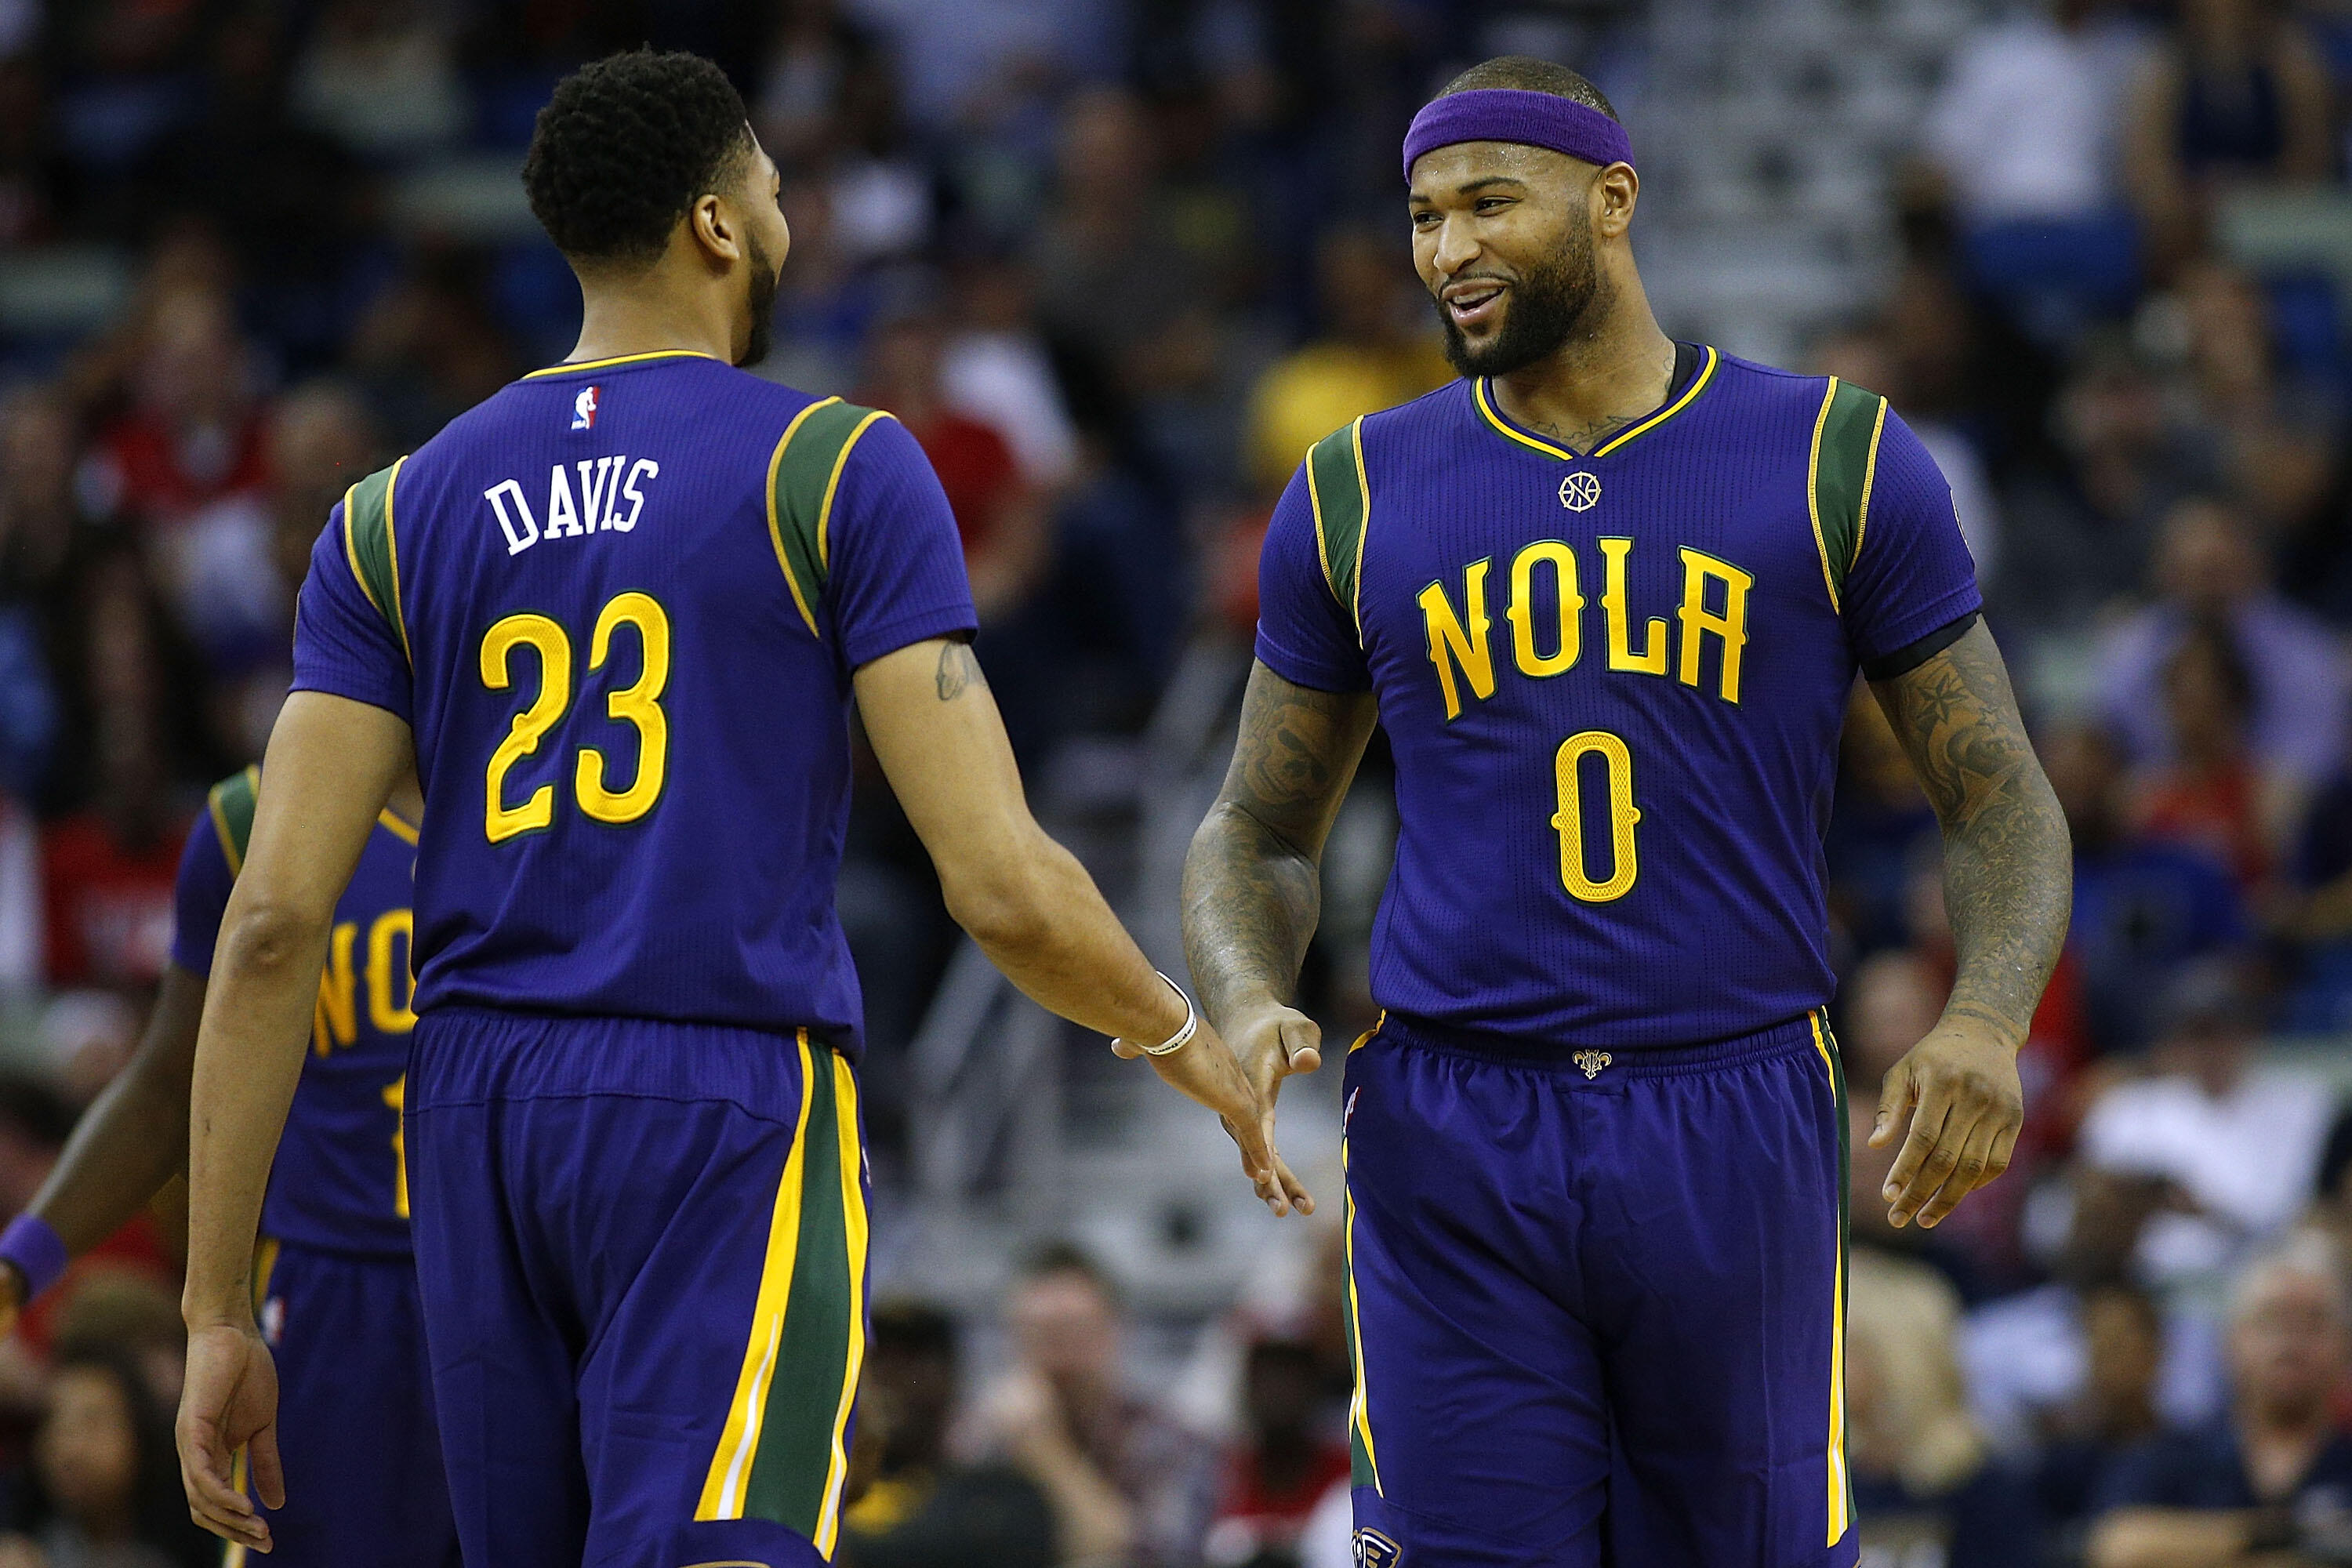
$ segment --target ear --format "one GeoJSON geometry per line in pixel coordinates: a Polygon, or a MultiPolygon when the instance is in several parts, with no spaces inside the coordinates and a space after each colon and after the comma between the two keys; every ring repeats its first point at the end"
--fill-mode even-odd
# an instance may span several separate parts
{"type": "Polygon", "coordinates": [[[697,198],[687,216],[688,230],[707,261],[718,268],[746,258],[748,237],[740,213],[724,196],[708,193],[697,198]]]}
{"type": "Polygon", "coordinates": [[[1591,187],[1590,200],[1596,236],[1608,239],[1621,238],[1628,232],[1638,198],[1639,177],[1632,166],[1622,162],[1606,166],[1595,175],[1591,187]]]}

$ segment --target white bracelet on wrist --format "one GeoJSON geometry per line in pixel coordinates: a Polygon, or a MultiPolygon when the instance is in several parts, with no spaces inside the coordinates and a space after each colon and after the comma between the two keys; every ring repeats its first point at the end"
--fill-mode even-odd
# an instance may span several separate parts
{"type": "Polygon", "coordinates": [[[1162,972],[1158,976],[1175,992],[1185,1006],[1185,1018],[1179,1029],[1166,1040],[1156,1046],[1144,1045],[1135,1042],[1145,1056],[1154,1058],[1163,1057],[1180,1050],[1193,1038],[1199,1028],[1200,1019],[1193,1003],[1183,988],[1162,972]]]}

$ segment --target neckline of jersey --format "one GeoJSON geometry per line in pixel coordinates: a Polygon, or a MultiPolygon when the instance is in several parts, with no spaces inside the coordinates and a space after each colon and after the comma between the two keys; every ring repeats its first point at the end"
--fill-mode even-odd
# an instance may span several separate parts
{"type": "Polygon", "coordinates": [[[657,360],[688,357],[717,362],[717,356],[699,351],[671,349],[647,352],[583,362],[568,362],[527,373],[519,379],[530,380],[576,373],[619,367],[657,360]]]}
{"type": "Polygon", "coordinates": [[[1647,416],[1588,453],[1580,453],[1561,443],[1549,440],[1524,429],[1504,415],[1487,391],[1489,377],[1475,377],[1470,382],[1474,403],[1484,423],[1496,434],[1522,447],[1564,461],[1594,460],[1610,455],[1685,411],[1711,384],[1721,356],[1712,345],[1702,345],[1706,358],[1687,387],[1647,416]]]}

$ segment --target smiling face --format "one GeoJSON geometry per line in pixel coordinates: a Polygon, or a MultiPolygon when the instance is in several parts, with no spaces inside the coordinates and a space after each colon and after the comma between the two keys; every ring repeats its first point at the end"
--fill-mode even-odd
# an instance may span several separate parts
{"type": "Polygon", "coordinates": [[[1619,234],[1631,210],[1633,172],[1621,163],[1604,171],[1555,152],[1516,143],[1475,141],[1434,149],[1415,161],[1409,200],[1416,270],[1437,304],[1450,362],[1464,375],[1507,375],[1545,358],[1604,316],[1612,292],[1596,260],[1596,212],[1619,234]]]}

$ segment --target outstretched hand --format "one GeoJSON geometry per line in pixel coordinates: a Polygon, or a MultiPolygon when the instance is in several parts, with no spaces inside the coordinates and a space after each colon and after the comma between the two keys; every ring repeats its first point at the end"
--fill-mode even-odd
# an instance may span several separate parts
{"type": "Polygon", "coordinates": [[[225,1324],[209,1326],[189,1335],[185,1386],[174,1430],[183,1479],[194,1521],[224,1539],[266,1553],[272,1548],[269,1529],[234,1476],[234,1457],[242,1449],[248,1453],[254,1490],[267,1508],[280,1509],[285,1501],[275,1430],[278,1387],[272,1356],[257,1331],[225,1324]]]}
{"type": "Polygon", "coordinates": [[[1883,1189],[1891,1224],[1899,1228],[1916,1217],[1923,1227],[1934,1227],[1970,1192],[1989,1184],[2007,1169],[2023,1121],[2022,1092],[2014,1048],[1981,1025],[1948,1018],[1901,1058],[1887,1074],[1869,1146],[1885,1147],[1909,1113],[1909,1129],[1883,1189]]]}
{"type": "Polygon", "coordinates": [[[1313,1214],[1315,1202],[1276,1152],[1275,1129],[1276,1099],[1281,1079],[1292,1072],[1312,1071],[1319,1063],[1319,1027],[1310,1019],[1287,1008],[1276,1007],[1245,1016],[1230,1045],[1203,1017],[1192,1042],[1168,1056],[1152,1058],[1129,1040],[1114,1040],[1113,1052],[1126,1058],[1144,1057],[1168,1083],[1216,1113],[1240,1150],[1244,1172],[1274,1215],[1313,1214]]]}

